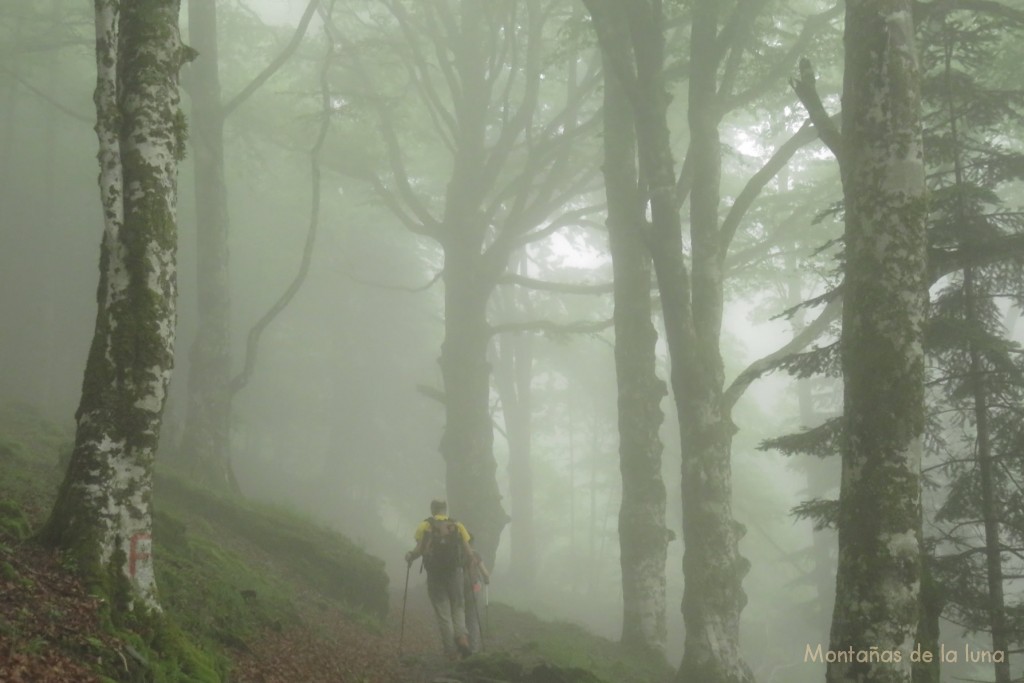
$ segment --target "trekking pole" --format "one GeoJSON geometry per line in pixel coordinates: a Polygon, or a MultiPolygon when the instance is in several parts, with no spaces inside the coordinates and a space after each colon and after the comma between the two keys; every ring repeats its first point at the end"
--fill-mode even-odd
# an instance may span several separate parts
{"type": "Polygon", "coordinates": [[[486,627],[489,633],[490,626],[489,623],[489,592],[488,590],[489,582],[484,582],[485,608],[485,617],[486,627]]]}
{"type": "Polygon", "coordinates": [[[400,638],[398,646],[398,656],[401,657],[404,634],[404,626],[407,600],[409,577],[411,569],[411,562],[407,562],[407,572],[405,581],[405,585],[403,597],[403,604],[401,620],[400,634],[400,638]]]}

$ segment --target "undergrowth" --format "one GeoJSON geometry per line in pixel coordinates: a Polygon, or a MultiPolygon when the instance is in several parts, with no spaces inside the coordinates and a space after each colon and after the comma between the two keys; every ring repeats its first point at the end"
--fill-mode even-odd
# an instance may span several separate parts
{"type": "MultiPolygon", "coordinates": [[[[87,637],[81,642],[47,642],[41,638],[18,643],[22,649],[45,646],[63,648],[68,656],[89,662],[101,680],[136,681],[222,681],[229,676],[231,651],[248,651],[250,641],[262,632],[280,631],[301,620],[296,605],[298,593],[314,591],[371,627],[377,627],[388,611],[387,578],[381,561],[366,554],[346,538],[269,506],[224,499],[167,475],[157,475],[154,490],[154,561],[162,615],[112,614],[107,601],[100,601],[99,616],[103,633],[87,637]]],[[[50,423],[25,404],[0,406],[0,545],[10,553],[9,545],[32,542],[31,535],[46,519],[63,475],[74,434],[50,423]]],[[[10,562],[0,557],[0,578],[22,580],[10,562]]],[[[70,562],[65,562],[65,570],[77,570],[70,562]]],[[[9,623],[0,613],[0,625],[9,623]]]]}

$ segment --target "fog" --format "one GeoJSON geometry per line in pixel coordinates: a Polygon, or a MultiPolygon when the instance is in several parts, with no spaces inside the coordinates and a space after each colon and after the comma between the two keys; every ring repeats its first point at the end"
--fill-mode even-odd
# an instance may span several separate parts
{"type": "MultiPolygon", "coordinates": [[[[392,590],[403,585],[414,531],[434,499],[449,499],[451,515],[473,528],[485,508],[459,508],[470,497],[456,467],[489,481],[487,457],[471,465],[441,451],[463,399],[445,389],[461,371],[448,365],[466,346],[451,339],[462,304],[481,292],[485,263],[454,272],[458,230],[479,231],[466,248],[476,255],[510,239],[509,254],[485,299],[487,403],[473,409],[490,417],[495,484],[508,522],[493,539],[482,521],[480,536],[495,546],[489,597],[552,619],[567,619],[615,641],[623,635],[623,595],[618,521],[623,489],[611,286],[574,290],[613,282],[604,181],[601,60],[588,15],[579,3],[537,0],[457,16],[480,23],[484,34],[473,41],[410,2],[324,3],[299,33],[307,2],[217,2],[216,42],[221,102],[229,102],[280,55],[281,64],[223,119],[228,315],[225,326],[230,377],[244,368],[250,331],[294,283],[294,296],[263,327],[249,378],[230,398],[227,460],[242,496],[279,505],[343,533],[385,562],[392,590]],[[457,64],[475,53],[487,91],[468,95],[470,74],[457,64]],[[307,274],[297,283],[311,222],[316,231],[307,274]],[[445,53],[439,35],[466,39],[445,53]],[[524,457],[528,488],[514,477],[524,457]],[[517,557],[528,531],[533,550],[517,557]]],[[[761,442],[820,425],[842,413],[842,380],[834,374],[795,377],[772,357],[823,312],[823,303],[793,308],[837,286],[843,226],[838,165],[817,139],[802,144],[750,199],[722,265],[725,275],[720,344],[726,389],[762,358],[772,359],[742,391],[731,412],[731,513],[744,528],[739,553],[750,562],[741,621],[742,656],[761,683],[822,680],[825,665],[804,662],[806,645],[828,644],[836,570],[836,534],[792,513],[803,501],[839,497],[839,458],[784,453],[761,442]]],[[[103,225],[97,183],[92,16],[84,4],[57,1],[4,4],[0,16],[0,403],[26,403],[71,429],[96,319],[97,266],[103,225]]],[[[838,111],[842,80],[842,16],[827,2],[768,3],[724,67],[719,220],[728,220],[754,176],[803,125],[807,115],[787,83],[797,69],[792,43],[807,29],[798,53],[813,60],[818,89],[830,114],[838,111]]],[[[182,102],[191,133],[178,180],[177,326],[173,373],[161,431],[156,469],[197,473],[188,444],[190,392],[201,297],[196,178],[208,139],[195,118],[203,53],[182,68],[182,102]]],[[[666,659],[675,667],[683,656],[683,536],[680,432],[672,388],[660,400],[661,471],[666,491],[666,659]]],[[[685,3],[667,3],[668,118],[677,175],[691,142],[687,123],[690,13],[685,3]]],[[[672,362],[653,275],[656,374],[668,383],[672,362]]],[[[788,354],[829,346],[839,338],[837,316],[788,354]]],[[[684,254],[692,267],[688,209],[683,208],[684,254]]],[[[943,633],[958,644],[964,630],[947,622],[943,633]]],[[[414,564],[410,589],[422,591],[425,578],[414,564]]],[[[182,5],[183,41],[190,45],[187,9],[182,5]]],[[[463,441],[487,451],[477,431],[463,441]]]]}

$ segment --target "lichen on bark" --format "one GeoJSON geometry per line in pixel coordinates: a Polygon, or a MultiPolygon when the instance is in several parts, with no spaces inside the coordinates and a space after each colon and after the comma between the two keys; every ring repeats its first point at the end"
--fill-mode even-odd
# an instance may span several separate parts
{"type": "MultiPolygon", "coordinates": [[[[844,79],[842,168],[846,209],[844,306],[841,348],[844,379],[844,445],[839,517],[839,562],[830,647],[834,650],[879,648],[909,652],[917,630],[921,570],[920,547],[920,465],[924,419],[924,359],[921,340],[927,306],[924,178],[919,115],[920,99],[909,1],[850,0],[846,14],[846,66],[844,79]]],[[[910,662],[895,664],[838,662],[829,664],[827,680],[889,683],[911,681],[910,662]]]]}
{"type": "Polygon", "coordinates": [[[69,551],[82,571],[123,609],[159,609],[153,572],[150,504],[153,458],[159,438],[161,418],[173,361],[176,285],[176,175],[181,142],[177,79],[181,50],[177,0],[96,1],[97,59],[96,104],[101,196],[105,225],[101,249],[96,325],[84,376],[74,449],[59,495],[41,538],[69,551]]]}

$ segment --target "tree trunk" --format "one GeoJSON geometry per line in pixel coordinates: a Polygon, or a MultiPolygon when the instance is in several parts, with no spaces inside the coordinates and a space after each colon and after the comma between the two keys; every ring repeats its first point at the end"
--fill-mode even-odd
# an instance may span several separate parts
{"type": "Polygon", "coordinates": [[[487,160],[486,137],[490,99],[483,42],[486,8],[482,3],[459,0],[460,31],[453,51],[461,85],[453,110],[459,123],[452,175],[446,193],[441,241],[445,256],[445,333],[440,360],[445,392],[446,423],[439,450],[446,463],[446,482],[450,510],[464,522],[476,539],[476,548],[488,566],[493,567],[501,533],[509,518],[502,506],[496,478],[497,467],[493,452],[493,427],[490,411],[490,367],[486,356],[491,334],[487,319],[487,305],[500,273],[507,268],[508,252],[486,257],[483,250],[487,227],[480,206],[484,196],[487,160]]]}
{"type": "MultiPolygon", "coordinates": [[[[939,652],[941,645],[940,619],[945,603],[943,588],[934,580],[929,564],[930,559],[926,553],[922,553],[922,574],[920,594],[920,614],[917,627],[916,640],[922,651],[939,652]]],[[[941,668],[942,664],[937,656],[930,662],[913,662],[912,679],[913,683],[941,683],[941,668]]]]}
{"type": "Polygon", "coordinates": [[[150,503],[153,459],[158,442],[166,391],[173,363],[176,285],[176,173],[184,142],[184,122],[178,107],[178,71],[182,56],[178,27],[179,0],[95,1],[97,38],[97,130],[100,142],[100,187],[105,226],[101,249],[96,327],[85,371],[74,450],[57,501],[40,537],[70,551],[90,578],[103,582],[117,612],[142,607],[158,609],[152,554],[150,503]]]}
{"type": "MultiPolygon", "coordinates": [[[[1007,624],[1000,536],[1000,506],[994,478],[986,373],[980,350],[972,337],[968,339],[969,370],[976,430],[976,458],[981,486],[981,510],[984,528],[986,571],[989,622],[993,651],[1003,652],[1003,661],[993,662],[995,683],[1010,683],[1009,644],[1010,630],[1007,624]]],[[[946,95],[954,153],[954,175],[956,183],[956,210],[958,222],[963,226],[971,225],[964,203],[964,192],[966,180],[960,150],[958,115],[952,81],[952,46],[946,42],[945,77],[946,95]]],[[[963,270],[964,317],[969,329],[983,329],[983,323],[978,314],[978,303],[974,269],[969,266],[963,270]]]]}
{"type": "Polygon", "coordinates": [[[186,420],[181,448],[182,455],[194,475],[213,487],[238,492],[230,463],[230,422],[231,418],[230,292],[228,257],[228,214],[226,185],[224,173],[224,117],[219,84],[216,4],[207,0],[189,0],[189,41],[200,54],[191,68],[188,89],[192,104],[192,149],[194,154],[197,245],[197,293],[198,331],[189,353],[188,396],[186,420]]]}
{"type": "MultiPolygon", "coordinates": [[[[920,532],[920,476],[924,412],[922,329],[927,310],[924,170],[921,145],[919,84],[910,1],[850,0],[846,7],[842,150],[842,166],[846,212],[844,304],[841,349],[844,384],[845,433],[838,527],[839,559],[830,648],[835,651],[912,650],[917,629],[921,575],[920,532]]],[[[900,664],[837,661],[828,665],[828,682],[910,682],[911,664],[905,656],[900,664]]]]}
{"type": "Polygon", "coordinates": [[[502,508],[496,477],[497,466],[493,453],[493,427],[490,412],[490,366],[487,360],[490,331],[486,317],[487,302],[494,286],[493,278],[481,273],[481,259],[470,240],[456,239],[445,245],[445,335],[439,360],[445,391],[446,422],[440,445],[440,452],[446,463],[446,484],[450,512],[465,524],[475,538],[475,546],[487,565],[492,567],[502,531],[509,518],[502,508]]]}
{"type": "Polygon", "coordinates": [[[602,0],[587,0],[602,49],[619,78],[628,77],[637,143],[640,175],[645,181],[651,216],[649,244],[660,295],[671,365],[671,385],[680,426],[685,588],[682,609],[686,630],[685,651],[676,680],[687,683],[745,683],[753,678],[739,652],[739,616],[747,600],[741,585],[750,563],[739,555],[738,542],[744,530],[733,518],[731,504],[731,439],[734,428],[722,402],[724,374],[719,344],[722,311],[722,251],[718,242],[719,152],[716,94],[717,8],[715,0],[701,0],[694,5],[691,47],[690,100],[691,152],[696,173],[691,212],[693,283],[683,257],[683,242],[667,116],[668,100],[663,74],[664,44],[662,5],[658,0],[626,5],[602,0]],[[625,45],[620,26],[628,26],[630,45],[625,45]]]}
{"type": "MultiPolygon", "coordinates": [[[[685,310],[676,302],[673,317],[666,306],[666,331],[671,323],[678,330],[670,347],[673,363],[672,380],[681,430],[685,592],[682,602],[686,633],[685,648],[677,679],[681,683],[739,683],[753,680],[752,674],[739,655],[739,619],[747,599],[741,585],[750,563],[739,554],[738,542],[745,530],[732,516],[731,443],[735,428],[723,406],[724,368],[719,346],[723,306],[723,255],[718,242],[720,180],[719,107],[716,95],[718,0],[700,0],[695,3],[690,46],[691,66],[689,97],[690,156],[695,170],[690,205],[692,257],[692,319],[682,324],[674,318],[682,318],[685,310]]],[[[660,106],[657,128],[665,139],[652,142],[651,158],[659,161],[657,170],[651,171],[652,187],[664,192],[675,185],[665,118],[666,99],[660,106]]],[[[669,284],[683,271],[681,242],[676,238],[658,248],[655,263],[661,288],[662,272],[667,270],[669,284]]],[[[650,69],[659,79],[649,85],[652,93],[665,100],[660,70],[650,69]]],[[[666,215],[671,209],[668,196],[660,200],[666,215]]],[[[652,213],[657,202],[652,188],[652,213]]]]}
{"type": "MultiPolygon", "coordinates": [[[[614,317],[620,466],[622,481],[622,498],[618,523],[623,596],[622,644],[629,650],[643,654],[654,652],[664,657],[666,641],[666,575],[667,545],[672,536],[665,526],[666,492],[661,473],[662,444],[658,433],[664,417],[659,403],[666,392],[665,384],[657,377],[655,351],[657,333],[652,322],[650,257],[641,235],[646,223],[638,185],[633,115],[622,83],[615,75],[613,62],[604,58],[604,170],[608,207],[609,244],[614,276],[614,317]]],[[[617,26],[614,30],[625,31],[627,26],[617,26]]]]}
{"type": "Polygon", "coordinates": [[[509,452],[509,491],[511,502],[510,544],[511,558],[510,569],[513,579],[521,589],[528,591],[533,587],[536,571],[532,465],[531,460],[532,384],[533,338],[529,335],[506,335],[499,343],[498,364],[495,373],[495,384],[501,401],[509,452]]]}
{"type": "MultiPolygon", "coordinates": [[[[969,343],[970,372],[974,406],[976,433],[976,457],[981,487],[981,509],[984,527],[986,571],[989,622],[993,651],[1003,652],[1003,661],[994,663],[995,683],[1010,683],[1011,679],[1009,664],[1009,629],[1007,623],[1003,584],[1002,547],[1000,540],[1000,519],[999,504],[994,477],[994,460],[992,455],[987,396],[985,385],[985,369],[976,343],[972,339],[969,343]]],[[[975,329],[980,326],[976,310],[973,268],[967,267],[964,272],[964,288],[965,310],[968,325],[975,329]]]]}

